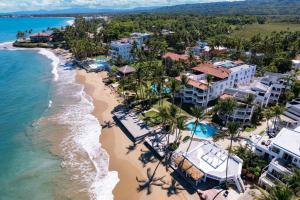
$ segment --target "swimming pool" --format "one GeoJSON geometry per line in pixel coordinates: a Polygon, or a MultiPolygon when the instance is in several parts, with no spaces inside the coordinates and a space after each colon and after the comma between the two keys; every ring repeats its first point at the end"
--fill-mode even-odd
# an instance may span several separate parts
{"type": "MultiPolygon", "coordinates": [[[[195,131],[195,135],[196,135],[201,138],[209,138],[213,136],[217,133],[217,129],[213,126],[208,124],[207,124],[202,123],[198,124],[195,131]]],[[[187,124],[187,128],[191,131],[195,130],[194,129],[194,122],[191,122],[187,124]]]]}
{"type": "MultiPolygon", "coordinates": [[[[163,92],[167,94],[171,93],[171,89],[167,87],[164,87],[163,90],[163,92]]],[[[155,84],[151,86],[152,90],[152,91],[157,93],[157,85],[155,84]]]]}

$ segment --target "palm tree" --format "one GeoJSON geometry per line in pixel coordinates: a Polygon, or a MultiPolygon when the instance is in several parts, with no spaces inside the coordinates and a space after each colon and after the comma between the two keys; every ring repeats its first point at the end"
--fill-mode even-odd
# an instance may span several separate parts
{"type": "Polygon", "coordinates": [[[300,197],[300,169],[294,168],[293,170],[293,174],[289,176],[286,177],[286,180],[288,185],[293,192],[294,192],[295,196],[300,197]]]}
{"type": "Polygon", "coordinates": [[[280,79],[284,81],[285,81],[285,85],[284,90],[282,93],[282,96],[280,97],[284,97],[282,99],[285,103],[288,99],[287,98],[286,92],[287,93],[288,88],[290,88],[292,86],[296,79],[295,74],[289,74],[287,75],[280,79]]]}
{"type": "Polygon", "coordinates": [[[210,92],[210,88],[211,90],[210,86],[212,82],[213,78],[213,76],[208,74],[206,77],[208,89],[207,90],[206,105],[207,108],[208,106],[210,92]]]}
{"type": "Polygon", "coordinates": [[[281,105],[278,104],[274,106],[273,105],[272,110],[275,117],[274,128],[275,131],[278,121],[279,123],[280,118],[280,114],[281,115],[284,113],[285,109],[285,107],[281,105]]]}
{"type": "Polygon", "coordinates": [[[269,120],[273,117],[273,113],[271,109],[267,108],[266,109],[263,114],[266,119],[267,123],[267,130],[268,132],[270,128],[269,125],[269,120]]]}
{"type": "Polygon", "coordinates": [[[158,109],[158,116],[161,120],[162,128],[164,131],[166,127],[166,123],[168,119],[168,112],[166,107],[160,106],[158,109]]]}
{"type": "Polygon", "coordinates": [[[225,124],[226,126],[229,118],[229,117],[234,111],[237,106],[237,103],[235,99],[231,98],[227,98],[227,99],[222,100],[218,102],[218,103],[215,107],[215,111],[219,112],[220,115],[220,113],[225,115],[226,119],[225,120],[225,124]]]}
{"type": "Polygon", "coordinates": [[[174,132],[176,133],[176,138],[175,140],[177,144],[181,139],[181,134],[183,129],[184,131],[186,128],[186,118],[185,116],[181,116],[177,118],[175,119],[177,119],[176,126],[177,126],[176,129],[178,131],[174,132]]]}
{"type": "MultiPolygon", "coordinates": [[[[181,89],[184,90],[184,88],[188,85],[189,79],[186,75],[181,75],[180,79],[181,81],[181,89]]],[[[181,95],[180,108],[182,108],[183,99],[183,95],[181,95]]]]}
{"type": "Polygon", "coordinates": [[[196,130],[197,127],[200,122],[200,121],[203,117],[203,109],[200,107],[194,107],[190,110],[192,111],[194,118],[195,116],[194,124],[194,128],[192,130],[192,136],[190,140],[189,144],[186,150],[187,153],[189,150],[194,137],[196,130]]]}
{"type": "Polygon", "coordinates": [[[230,134],[230,145],[228,150],[228,154],[226,164],[226,173],[225,184],[227,190],[228,187],[228,170],[229,160],[231,152],[233,140],[236,135],[237,135],[239,128],[240,125],[238,123],[234,122],[229,122],[227,125],[229,136],[230,134]]]}
{"type": "Polygon", "coordinates": [[[170,87],[172,94],[172,102],[174,105],[175,101],[175,96],[177,92],[178,92],[180,88],[178,87],[180,87],[179,82],[175,79],[171,79],[170,86],[170,87]]]}
{"type": "Polygon", "coordinates": [[[250,107],[255,99],[255,96],[254,95],[250,93],[250,94],[247,95],[245,99],[246,107],[246,111],[244,115],[243,124],[245,124],[245,122],[246,118],[245,120],[247,113],[247,109],[248,111],[249,105],[250,107]]]}
{"type": "Polygon", "coordinates": [[[268,192],[260,188],[259,189],[262,194],[262,195],[256,198],[258,200],[292,200],[293,198],[293,193],[289,187],[287,185],[283,184],[279,184],[272,188],[270,192],[268,192]]]}

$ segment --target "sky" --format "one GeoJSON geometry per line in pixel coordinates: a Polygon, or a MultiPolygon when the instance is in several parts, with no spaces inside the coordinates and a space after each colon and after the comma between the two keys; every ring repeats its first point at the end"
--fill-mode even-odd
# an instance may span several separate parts
{"type": "Polygon", "coordinates": [[[0,0],[0,13],[5,13],[9,12],[22,11],[46,10],[52,10],[74,8],[82,7],[89,8],[132,8],[137,7],[156,6],[175,5],[179,4],[192,3],[215,2],[220,1],[236,1],[234,0],[0,0]]]}

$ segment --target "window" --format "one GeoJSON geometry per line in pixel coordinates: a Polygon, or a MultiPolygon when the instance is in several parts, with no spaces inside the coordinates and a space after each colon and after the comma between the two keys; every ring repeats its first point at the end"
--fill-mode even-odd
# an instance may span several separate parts
{"type": "Polygon", "coordinates": [[[261,152],[263,151],[259,149],[255,149],[257,150],[256,151],[261,152]]]}
{"type": "Polygon", "coordinates": [[[272,147],[271,151],[272,149],[272,153],[273,152],[277,154],[279,154],[280,151],[281,150],[275,147],[272,147]]]}

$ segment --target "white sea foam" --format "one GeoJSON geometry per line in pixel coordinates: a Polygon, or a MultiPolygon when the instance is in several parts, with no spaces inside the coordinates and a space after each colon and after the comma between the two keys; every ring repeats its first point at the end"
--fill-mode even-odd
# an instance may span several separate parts
{"type": "Polygon", "coordinates": [[[52,106],[52,100],[50,100],[49,99],[48,108],[51,108],[52,106]]]}
{"type": "MultiPolygon", "coordinates": [[[[87,96],[82,85],[76,83],[75,78],[75,71],[65,70],[60,66],[62,60],[51,51],[46,49],[40,49],[36,48],[31,50],[38,50],[39,54],[43,55],[52,60],[52,71],[55,81],[58,85],[56,93],[62,97],[77,99],[77,101],[72,103],[69,102],[61,107],[62,112],[58,113],[58,115],[54,117],[59,123],[66,124],[70,126],[71,133],[63,140],[61,144],[64,156],[62,167],[70,168],[73,170],[79,170],[81,175],[73,174],[72,179],[80,182],[87,186],[85,189],[89,194],[91,200],[112,200],[113,196],[112,192],[119,180],[117,172],[111,171],[108,170],[109,164],[109,156],[105,150],[101,148],[101,145],[99,139],[101,132],[101,127],[96,117],[91,114],[94,109],[94,106],[91,97],[87,96]],[[78,160],[79,156],[83,159],[78,160]]],[[[25,48],[16,48],[12,46],[12,42],[6,42],[4,43],[0,43],[0,50],[29,50],[25,48]]],[[[52,107],[54,99],[49,101],[48,108],[52,107]]]]}
{"type": "Polygon", "coordinates": [[[63,140],[62,145],[65,157],[63,164],[66,168],[71,168],[76,170],[80,170],[80,173],[75,173],[72,179],[80,182],[87,186],[85,190],[90,194],[90,199],[97,200],[112,200],[113,196],[112,191],[119,180],[117,172],[112,172],[108,171],[109,163],[109,156],[105,150],[101,148],[101,145],[99,139],[101,132],[101,127],[96,117],[91,114],[94,109],[93,101],[84,91],[83,86],[76,83],[74,77],[70,78],[71,72],[69,70],[61,72],[59,67],[59,72],[61,77],[58,83],[61,84],[59,91],[60,95],[71,96],[71,98],[67,105],[64,106],[62,113],[60,113],[58,117],[59,121],[69,125],[71,132],[68,137],[63,140]]]}
{"type": "MultiPolygon", "coordinates": [[[[52,73],[54,76],[54,81],[57,81],[59,77],[57,69],[59,66],[60,62],[60,58],[57,56],[51,51],[47,49],[39,48],[32,48],[31,50],[38,50],[38,53],[42,55],[47,57],[48,59],[52,60],[52,62],[51,64],[53,68],[52,69],[52,73]]],[[[21,50],[28,50],[30,49],[24,48],[19,48],[13,47],[13,42],[2,42],[4,43],[0,43],[0,50],[8,50],[12,51],[21,50]]]]}
{"type": "Polygon", "coordinates": [[[70,20],[66,21],[67,25],[72,26],[75,22],[75,20],[70,20]]]}
{"type": "Polygon", "coordinates": [[[60,61],[59,57],[58,57],[51,51],[47,49],[39,49],[39,54],[46,56],[48,59],[52,60],[52,63],[51,64],[53,68],[52,69],[52,73],[54,76],[54,81],[57,81],[59,77],[57,69],[60,63],[60,61]]]}

